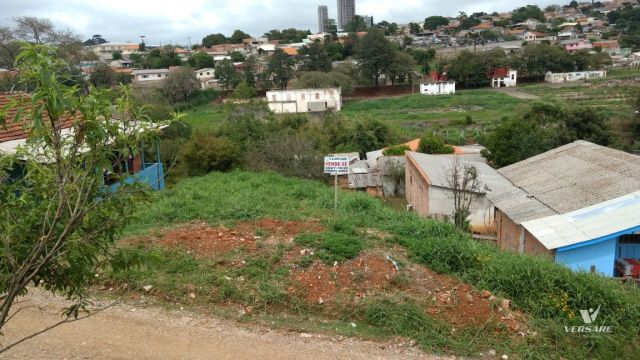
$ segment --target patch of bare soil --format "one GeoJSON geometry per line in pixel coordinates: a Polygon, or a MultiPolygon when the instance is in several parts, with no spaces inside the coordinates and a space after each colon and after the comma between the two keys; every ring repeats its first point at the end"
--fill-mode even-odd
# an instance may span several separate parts
{"type": "Polygon", "coordinates": [[[287,243],[292,242],[296,235],[305,232],[320,232],[325,230],[319,221],[314,219],[307,221],[284,221],[266,218],[255,221],[243,222],[231,229],[224,226],[213,227],[204,222],[194,222],[160,232],[155,238],[150,236],[125,240],[124,243],[141,243],[146,244],[155,243],[168,248],[183,248],[196,257],[205,257],[225,254],[237,249],[253,252],[257,251],[257,242],[261,241],[266,244],[287,243]],[[257,235],[263,231],[266,235],[257,235]]]}
{"type": "Polygon", "coordinates": [[[242,232],[222,226],[215,228],[203,222],[198,222],[185,225],[181,227],[164,232],[156,242],[162,246],[167,247],[175,247],[184,248],[195,256],[202,257],[213,255],[221,255],[236,249],[242,248],[251,251],[256,249],[256,236],[247,232],[242,232]]]}
{"type": "Polygon", "coordinates": [[[304,299],[310,304],[323,304],[332,305],[341,296],[353,296],[361,298],[374,291],[380,291],[388,285],[397,272],[392,263],[379,254],[368,253],[346,262],[332,265],[328,265],[318,261],[314,262],[311,266],[291,274],[292,285],[289,289],[290,292],[304,299]]]}
{"type": "Polygon", "coordinates": [[[313,232],[320,232],[324,231],[324,228],[317,219],[311,219],[304,221],[285,221],[266,218],[251,222],[243,222],[236,227],[237,231],[254,233],[259,232],[266,232],[265,239],[261,239],[267,244],[286,243],[291,243],[296,236],[302,233],[313,232]]]}
{"type": "Polygon", "coordinates": [[[516,332],[523,330],[523,317],[521,313],[515,312],[510,309],[510,301],[505,299],[499,299],[487,291],[480,291],[452,277],[436,273],[425,267],[415,265],[404,270],[412,281],[405,291],[431,300],[432,304],[428,307],[427,312],[432,315],[442,318],[457,326],[463,327],[473,325],[481,325],[489,323],[501,324],[511,331],[516,332]]]}
{"type": "Polygon", "coordinates": [[[511,310],[509,300],[499,299],[487,291],[480,291],[452,277],[436,273],[423,266],[415,265],[397,270],[391,261],[383,255],[375,253],[367,253],[342,264],[328,265],[317,261],[307,268],[294,271],[290,276],[292,284],[289,292],[304,299],[310,304],[322,305],[329,308],[338,302],[353,301],[369,296],[389,292],[395,287],[413,296],[421,303],[425,304],[425,312],[448,322],[457,327],[480,326],[492,324],[505,329],[512,333],[522,333],[526,331],[524,327],[525,320],[522,314],[511,310]]]}

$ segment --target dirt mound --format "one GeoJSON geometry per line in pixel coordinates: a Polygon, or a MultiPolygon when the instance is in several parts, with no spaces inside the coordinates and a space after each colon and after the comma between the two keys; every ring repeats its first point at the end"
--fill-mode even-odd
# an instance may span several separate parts
{"type": "Polygon", "coordinates": [[[256,238],[253,234],[245,232],[241,232],[222,226],[215,228],[203,222],[197,222],[164,232],[157,242],[162,246],[169,247],[183,247],[196,256],[202,256],[223,254],[236,249],[243,248],[246,250],[256,250],[256,238]]]}
{"type": "Polygon", "coordinates": [[[317,261],[308,268],[291,274],[292,286],[289,291],[303,298],[310,304],[333,304],[339,296],[353,295],[360,298],[375,290],[382,290],[396,274],[396,270],[392,263],[379,254],[363,254],[356,258],[341,264],[329,265],[317,261]]]}
{"type": "Polygon", "coordinates": [[[262,232],[266,233],[263,238],[262,236],[259,237],[267,243],[274,243],[283,242],[290,243],[298,234],[310,232],[320,232],[324,231],[324,228],[317,219],[312,219],[304,221],[285,221],[268,218],[266,218],[253,221],[240,223],[235,229],[239,231],[253,233],[262,232]]]}
{"type": "Polygon", "coordinates": [[[509,300],[501,300],[492,295],[487,291],[479,291],[469,285],[449,276],[438,274],[423,266],[414,266],[405,270],[411,279],[411,286],[404,290],[410,293],[425,297],[433,302],[427,309],[428,313],[444,319],[456,326],[464,327],[471,325],[481,325],[492,322],[502,324],[512,331],[517,331],[521,329],[520,322],[522,315],[509,309],[510,304],[509,300]]]}
{"type": "Polygon", "coordinates": [[[496,297],[485,291],[480,291],[452,277],[438,274],[423,266],[415,265],[409,268],[401,268],[398,272],[392,262],[387,259],[385,255],[369,253],[341,264],[327,265],[317,261],[308,268],[292,272],[290,279],[293,285],[289,288],[289,292],[304,299],[310,304],[322,304],[330,307],[338,301],[347,301],[373,295],[387,293],[393,287],[411,295],[420,303],[424,304],[426,313],[445,320],[456,327],[481,326],[488,324],[498,325],[514,333],[524,331],[523,325],[524,321],[522,314],[509,309],[510,302],[496,297]]]}
{"type": "Polygon", "coordinates": [[[240,248],[250,251],[256,251],[258,241],[272,245],[280,242],[287,243],[292,242],[296,235],[306,232],[321,232],[325,230],[318,220],[313,219],[308,221],[285,221],[267,218],[254,221],[241,222],[235,228],[228,228],[224,226],[213,227],[203,222],[194,222],[182,225],[176,228],[164,230],[157,237],[149,236],[123,240],[124,244],[133,244],[140,243],[145,244],[156,243],[164,247],[173,248],[184,248],[196,257],[204,257],[214,255],[221,255],[240,248]]]}

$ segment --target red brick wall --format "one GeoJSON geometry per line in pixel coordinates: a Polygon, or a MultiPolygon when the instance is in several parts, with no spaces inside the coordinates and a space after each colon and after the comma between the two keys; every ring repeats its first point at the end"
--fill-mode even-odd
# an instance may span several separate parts
{"type": "MultiPolygon", "coordinates": [[[[500,249],[509,251],[518,252],[519,248],[520,236],[522,229],[521,225],[515,223],[506,215],[496,208],[496,228],[498,236],[498,245],[500,249]]],[[[531,234],[525,230],[524,243],[524,253],[530,255],[546,255],[553,257],[554,252],[545,247],[531,234]]]]}
{"type": "Polygon", "coordinates": [[[406,169],[405,174],[406,199],[409,204],[413,205],[413,209],[422,216],[427,217],[429,214],[429,183],[425,175],[420,170],[413,160],[407,155],[406,169]]]}

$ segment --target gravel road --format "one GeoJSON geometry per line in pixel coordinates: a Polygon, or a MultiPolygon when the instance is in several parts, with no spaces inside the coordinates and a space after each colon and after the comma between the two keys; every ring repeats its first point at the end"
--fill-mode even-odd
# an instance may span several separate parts
{"type": "MultiPolygon", "coordinates": [[[[256,326],[241,325],[232,321],[181,310],[172,311],[154,307],[138,307],[127,304],[119,304],[86,319],[62,325],[0,354],[1,359],[264,359],[446,359],[442,357],[425,354],[416,348],[398,341],[385,343],[315,334],[302,334],[256,326]]],[[[65,304],[64,300],[47,292],[32,289],[27,297],[29,302],[25,304],[38,306],[23,310],[4,328],[5,336],[0,338],[2,345],[7,345],[22,337],[60,321],[60,310],[65,304]]]]}

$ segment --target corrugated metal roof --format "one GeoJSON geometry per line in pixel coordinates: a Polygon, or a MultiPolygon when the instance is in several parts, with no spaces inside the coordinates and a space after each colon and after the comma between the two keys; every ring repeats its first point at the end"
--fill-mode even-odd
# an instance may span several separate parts
{"type": "Polygon", "coordinates": [[[548,249],[557,249],[579,244],[584,244],[591,241],[605,240],[619,233],[640,227],[640,191],[562,215],[555,215],[525,222],[521,224],[548,249]]]}
{"type": "Polygon", "coordinates": [[[495,207],[508,216],[513,221],[518,225],[522,222],[556,214],[557,213],[539,201],[532,197],[529,197],[527,193],[521,189],[514,187],[512,189],[504,192],[495,192],[487,194],[487,197],[495,207]]]}
{"type": "MultiPolygon", "coordinates": [[[[523,191],[511,193],[511,202],[528,202],[526,198],[533,198],[556,213],[561,214],[580,209],[640,190],[640,156],[605,147],[581,140],[563,146],[498,170],[502,175],[523,191]]],[[[497,198],[494,204],[514,220],[525,221],[527,218],[518,218],[508,207],[502,208],[497,198]]],[[[537,209],[541,206],[537,204],[531,209],[537,209]]]]}
{"type": "Polygon", "coordinates": [[[357,188],[378,187],[382,187],[382,180],[379,172],[374,172],[370,173],[359,174],[349,173],[348,178],[349,188],[357,188]]]}
{"type": "Polygon", "coordinates": [[[462,164],[468,163],[473,165],[478,169],[480,181],[485,185],[489,187],[488,193],[498,193],[513,190],[513,185],[495,170],[485,163],[484,159],[480,156],[434,155],[412,152],[406,152],[406,155],[412,158],[428,177],[431,184],[437,186],[445,188],[449,187],[446,180],[446,174],[457,157],[462,164]]]}

